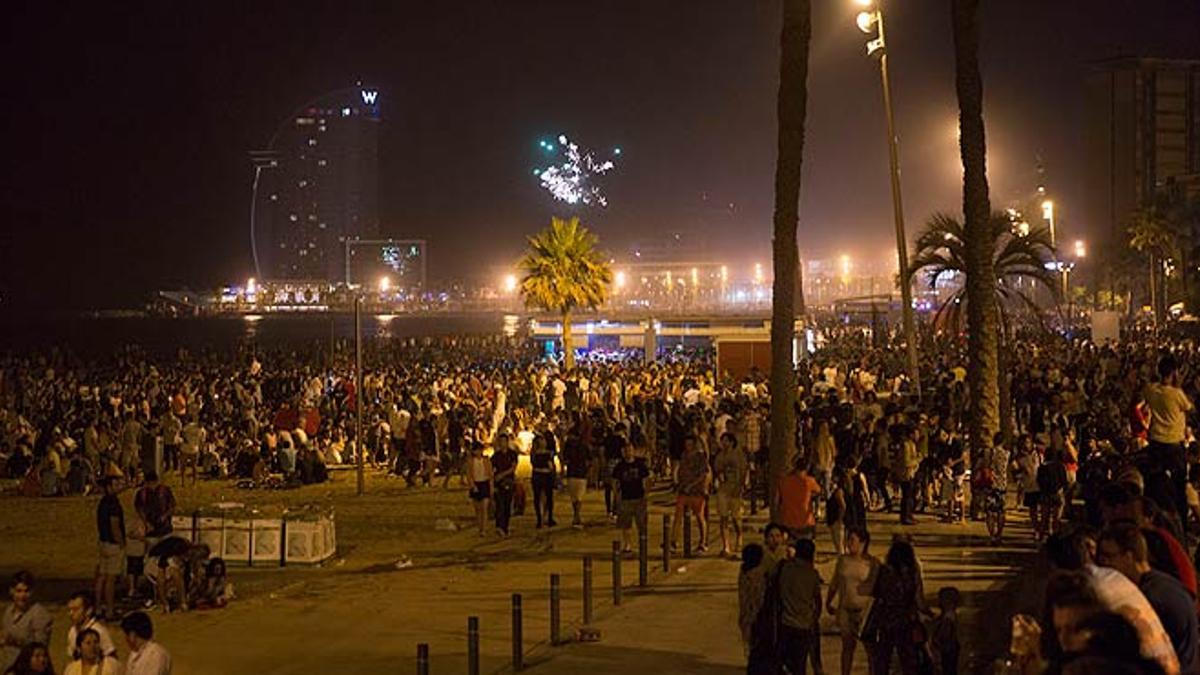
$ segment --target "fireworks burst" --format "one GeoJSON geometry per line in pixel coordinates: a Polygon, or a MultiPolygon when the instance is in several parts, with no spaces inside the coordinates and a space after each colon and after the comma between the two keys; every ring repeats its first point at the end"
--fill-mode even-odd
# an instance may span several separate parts
{"type": "MultiPolygon", "coordinates": [[[[591,151],[583,149],[563,135],[557,138],[558,143],[543,141],[539,143],[541,148],[549,152],[555,152],[561,147],[565,160],[560,164],[541,169],[534,169],[534,175],[539,178],[541,187],[547,190],[557,200],[572,204],[577,204],[607,206],[608,200],[594,179],[607,173],[615,167],[613,160],[597,161],[591,151]]],[[[622,151],[618,148],[613,151],[614,156],[619,155],[622,151]]]]}

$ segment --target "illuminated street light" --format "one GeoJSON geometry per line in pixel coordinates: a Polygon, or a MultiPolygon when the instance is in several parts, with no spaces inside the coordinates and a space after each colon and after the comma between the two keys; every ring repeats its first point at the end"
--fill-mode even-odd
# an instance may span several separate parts
{"type": "Polygon", "coordinates": [[[695,266],[690,269],[690,274],[691,282],[693,286],[698,286],[699,281],[698,278],[698,270],[695,266]]]}
{"type": "Polygon", "coordinates": [[[877,20],[877,12],[869,11],[858,12],[855,20],[858,27],[862,32],[868,34],[873,33],[875,29],[874,26],[877,20]]]}
{"type": "Polygon", "coordinates": [[[755,283],[760,285],[764,283],[763,267],[761,263],[755,263],[754,270],[754,279],[755,283]]]}
{"type": "Polygon", "coordinates": [[[516,291],[518,282],[515,274],[509,274],[504,277],[504,281],[503,285],[505,292],[510,293],[516,291]]]}
{"type": "Polygon", "coordinates": [[[840,259],[842,275],[844,279],[848,279],[850,275],[851,265],[851,260],[849,255],[842,255],[840,259]]]}
{"type": "Polygon", "coordinates": [[[889,163],[898,267],[902,317],[907,351],[907,373],[914,390],[920,395],[921,389],[917,353],[917,340],[913,314],[911,284],[908,273],[907,244],[903,213],[897,136],[892,103],[884,17],[882,9],[869,0],[856,0],[857,4],[867,9],[857,15],[855,21],[859,29],[869,35],[873,33],[875,37],[866,41],[867,56],[879,55],[879,65],[884,109],[886,118],[889,163]]]}
{"type": "Polygon", "coordinates": [[[386,292],[390,289],[391,285],[391,281],[389,277],[385,276],[379,279],[378,283],[379,291],[382,293],[386,292]]]}
{"type": "Polygon", "coordinates": [[[615,273],[614,277],[614,281],[615,285],[618,289],[624,288],[626,284],[627,280],[626,273],[620,270],[615,273]]]}
{"type": "Polygon", "coordinates": [[[1074,243],[1074,250],[1076,258],[1082,258],[1086,257],[1086,243],[1082,240],[1076,240],[1074,243]]]}
{"type": "Polygon", "coordinates": [[[257,283],[255,278],[251,276],[248,280],[246,284],[246,293],[250,295],[256,294],[257,290],[257,283]]]}
{"type": "Polygon", "coordinates": [[[722,283],[728,282],[728,269],[726,265],[721,265],[720,270],[720,275],[722,283]]]}

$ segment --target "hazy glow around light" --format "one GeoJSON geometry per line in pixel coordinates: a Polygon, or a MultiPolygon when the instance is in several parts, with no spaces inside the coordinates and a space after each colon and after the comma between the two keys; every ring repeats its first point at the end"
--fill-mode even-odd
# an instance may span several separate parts
{"type": "Polygon", "coordinates": [[[626,284],[627,280],[626,273],[620,270],[615,273],[614,278],[614,283],[617,288],[623,288],[626,284]]]}
{"type": "Polygon", "coordinates": [[[873,0],[855,0],[855,3],[860,6],[870,8],[873,4],[873,0]]]}
{"type": "Polygon", "coordinates": [[[248,279],[246,286],[246,293],[251,295],[257,293],[257,283],[255,278],[252,277],[248,279]]]}
{"type": "Polygon", "coordinates": [[[512,293],[517,289],[518,281],[516,275],[512,274],[509,274],[504,277],[503,285],[505,292],[512,293]]]}
{"type": "Polygon", "coordinates": [[[1086,257],[1086,243],[1082,240],[1075,240],[1074,245],[1075,256],[1078,258],[1082,258],[1086,257]]]}
{"type": "Polygon", "coordinates": [[[390,289],[391,285],[391,281],[389,277],[384,276],[379,279],[378,285],[380,292],[386,292],[390,289]]]}
{"type": "Polygon", "coordinates": [[[876,16],[874,12],[868,11],[864,11],[857,14],[855,21],[860,31],[868,34],[874,32],[874,25],[876,21],[876,16]]]}

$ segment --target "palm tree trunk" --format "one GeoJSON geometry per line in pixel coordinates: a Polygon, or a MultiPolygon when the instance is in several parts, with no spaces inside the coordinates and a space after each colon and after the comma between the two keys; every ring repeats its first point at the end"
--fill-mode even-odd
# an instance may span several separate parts
{"type": "Polygon", "coordinates": [[[979,34],[977,13],[979,0],[950,0],[956,63],[956,89],[960,112],[960,148],[964,171],[964,189],[963,194],[968,340],[968,389],[970,394],[968,427],[973,455],[990,446],[999,427],[998,354],[997,336],[998,322],[995,294],[996,277],[994,271],[995,233],[989,222],[990,211],[989,190],[986,173],[986,141],[982,110],[983,90],[978,58],[979,34]]]}
{"type": "Polygon", "coordinates": [[[771,395],[769,481],[769,500],[773,520],[778,516],[777,489],[794,447],[796,386],[792,359],[797,298],[803,303],[802,290],[798,295],[799,265],[797,233],[807,98],[808,57],[811,34],[811,0],[784,0],[781,37],[780,78],[777,106],[778,148],[776,172],[773,247],[774,272],[771,335],[771,395]]]}
{"type": "Polygon", "coordinates": [[[1011,343],[1009,322],[1001,316],[997,357],[999,378],[998,385],[998,392],[1000,404],[999,419],[1003,442],[1007,448],[1012,448],[1013,410],[1009,356],[1007,350],[1011,343]]]}
{"type": "Polygon", "coordinates": [[[562,331],[561,339],[564,355],[564,367],[569,370],[574,368],[575,362],[574,350],[570,311],[566,311],[562,313],[561,327],[562,331]]]}
{"type": "Polygon", "coordinates": [[[1157,327],[1158,319],[1158,303],[1156,291],[1155,257],[1152,251],[1149,256],[1149,298],[1152,311],[1152,315],[1154,326],[1157,327]]]}

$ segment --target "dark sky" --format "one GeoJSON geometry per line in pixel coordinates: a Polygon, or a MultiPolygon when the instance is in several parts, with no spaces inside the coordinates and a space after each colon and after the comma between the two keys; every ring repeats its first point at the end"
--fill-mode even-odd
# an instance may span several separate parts
{"type": "MultiPolygon", "coordinates": [[[[6,4],[3,208],[1,306],[104,307],[137,305],[154,288],[210,286],[247,277],[251,270],[247,218],[252,171],[245,152],[263,146],[278,123],[304,99],[363,80],[382,90],[380,198],[384,234],[430,238],[434,278],[460,277],[503,264],[521,251],[522,238],[566,210],[552,203],[530,174],[540,137],[565,132],[598,149],[622,146],[623,160],[606,185],[611,207],[579,214],[615,252],[649,231],[680,230],[702,239],[739,269],[767,257],[772,203],[779,0],[464,0],[457,2],[163,2],[131,3],[19,2],[6,4]]],[[[982,57],[993,205],[1004,206],[1035,188],[1037,156],[1042,156],[1067,237],[1087,226],[1072,217],[1084,196],[1084,73],[1092,60],[1126,54],[1200,58],[1200,4],[1194,0],[984,0],[982,57]]],[[[890,198],[878,73],[852,20],[857,9],[850,0],[815,0],[801,230],[804,257],[843,254],[883,260],[890,247],[890,198]]],[[[960,210],[949,0],[894,0],[886,6],[909,233],[933,210],[960,210]]]]}

